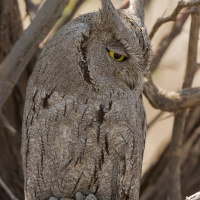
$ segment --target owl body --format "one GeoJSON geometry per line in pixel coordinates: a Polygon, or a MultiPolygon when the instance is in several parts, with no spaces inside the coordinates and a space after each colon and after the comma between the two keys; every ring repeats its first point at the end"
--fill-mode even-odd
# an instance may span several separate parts
{"type": "Polygon", "coordinates": [[[84,195],[93,194],[100,200],[129,199],[138,200],[139,186],[146,130],[145,113],[142,101],[142,80],[149,63],[149,44],[145,44],[144,29],[140,28],[135,19],[130,20],[129,12],[114,10],[108,13],[106,9],[113,9],[112,4],[105,4],[100,13],[93,13],[82,16],[63,27],[47,44],[37,62],[28,84],[23,126],[22,151],[25,181],[25,198],[29,200],[43,200],[55,195],[58,199],[64,197],[73,199],[78,190],[84,195]],[[120,55],[125,55],[127,59],[123,62],[119,62],[110,57],[109,51],[113,51],[120,55]],[[121,21],[127,22],[123,28],[121,21]],[[108,24],[107,20],[108,17],[112,20],[108,24]],[[117,27],[118,32],[114,32],[117,27]]]}

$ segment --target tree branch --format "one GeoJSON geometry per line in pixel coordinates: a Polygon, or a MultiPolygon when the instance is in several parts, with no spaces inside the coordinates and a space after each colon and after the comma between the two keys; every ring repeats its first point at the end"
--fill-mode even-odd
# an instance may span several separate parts
{"type": "Polygon", "coordinates": [[[41,41],[45,38],[55,23],[57,19],[61,16],[63,8],[68,4],[69,0],[46,0],[42,7],[38,12],[38,13],[31,24],[21,37],[16,43],[14,47],[0,66],[0,108],[7,99],[11,93],[20,76],[36,50],[41,41]]]}
{"type": "Polygon", "coordinates": [[[71,20],[76,12],[85,1],[86,0],[76,0],[71,3],[73,5],[69,5],[67,8],[67,11],[63,12],[66,13],[61,17],[63,18],[60,18],[51,31],[45,40],[47,40],[53,36],[60,28],[70,21],[71,21],[71,20]],[[68,8],[69,6],[70,8],[70,9],[68,8]]]}
{"type": "Polygon", "coordinates": [[[11,125],[9,121],[6,117],[1,110],[0,108],[0,120],[2,123],[4,127],[5,128],[13,135],[15,135],[17,132],[13,126],[11,125]]]}
{"type": "Polygon", "coordinates": [[[200,87],[192,88],[187,88],[182,90],[178,92],[168,92],[156,87],[151,78],[148,80],[146,80],[144,87],[144,94],[147,98],[152,106],[157,109],[170,112],[177,112],[184,109],[189,108],[195,107],[200,105],[200,87]]]}
{"type": "Polygon", "coordinates": [[[17,196],[16,198],[15,196],[7,186],[3,180],[2,180],[0,176],[0,185],[8,195],[9,196],[11,200],[18,200],[17,196]]]}
{"type": "Polygon", "coordinates": [[[165,112],[161,111],[147,124],[147,127],[148,131],[155,123],[156,121],[157,123],[157,121],[164,113],[165,112]]]}
{"type": "Polygon", "coordinates": [[[177,16],[183,8],[188,7],[196,6],[200,4],[200,0],[192,0],[188,2],[180,1],[179,2],[177,6],[171,15],[167,17],[163,18],[159,18],[153,27],[153,28],[150,34],[150,39],[152,39],[154,35],[161,25],[162,25],[167,22],[171,21],[175,21],[177,16]]]}
{"type": "Polygon", "coordinates": [[[200,200],[200,192],[198,192],[193,195],[189,197],[185,197],[187,198],[184,200],[200,200]]]}
{"type": "Polygon", "coordinates": [[[32,0],[25,0],[26,6],[26,11],[29,15],[31,19],[33,19],[35,15],[35,14],[39,7],[41,2],[36,4],[31,1],[32,0]]]}
{"type": "Polygon", "coordinates": [[[151,64],[150,69],[151,72],[155,70],[158,66],[160,62],[160,61],[168,48],[174,39],[180,34],[183,27],[191,12],[192,11],[188,10],[192,8],[186,8],[182,10],[184,10],[184,14],[178,16],[175,23],[174,24],[169,35],[164,36],[158,46],[158,50],[155,52],[154,52],[151,64]]]}
{"type": "Polygon", "coordinates": [[[129,0],[125,0],[119,7],[118,9],[127,9],[129,6],[129,0]]]}
{"type": "MultiPolygon", "coordinates": [[[[172,138],[170,146],[170,153],[168,166],[170,174],[170,183],[169,192],[170,200],[182,200],[181,181],[181,161],[182,147],[183,135],[185,128],[185,123],[187,114],[186,110],[183,110],[183,111],[175,115],[174,125],[173,130],[172,138]]],[[[199,31],[200,23],[200,5],[199,5],[192,14],[192,17],[190,30],[190,34],[188,50],[188,56],[185,76],[184,81],[182,88],[186,88],[191,87],[194,77],[194,75],[197,69],[197,63],[196,65],[197,60],[198,42],[199,31]]]]}

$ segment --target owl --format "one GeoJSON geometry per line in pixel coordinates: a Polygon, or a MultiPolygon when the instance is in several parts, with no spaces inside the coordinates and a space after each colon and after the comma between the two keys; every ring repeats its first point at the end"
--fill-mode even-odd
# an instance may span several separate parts
{"type": "Polygon", "coordinates": [[[55,36],[47,43],[38,59],[37,63],[28,82],[23,121],[22,147],[23,167],[25,182],[25,200],[67,199],[132,200],[138,200],[139,194],[140,179],[146,130],[145,113],[142,100],[143,78],[149,67],[151,54],[149,38],[143,23],[143,1],[131,1],[129,9],[125,10],[116,10],[110,0],[101,0],[102,8],[97,12],[82,15],[61,28],[55,36]]]}

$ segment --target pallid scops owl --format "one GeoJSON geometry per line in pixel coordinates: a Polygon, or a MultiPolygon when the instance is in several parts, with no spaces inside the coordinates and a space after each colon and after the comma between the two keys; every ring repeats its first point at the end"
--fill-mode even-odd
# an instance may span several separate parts
{"type": "Polygon", "coordinates": [[[39,58],[28,83],[24,113],[22,143],[23,166],[25,181],[25,200],[45,200],[54,197],[58,199],[82,199],[92,193],[98,200],[139,200],[139,189],[146,129],[145,113],[142,100],[143,78],[148,69],[151,55],[150,44],[143,22],[142,11],[143,1],[131,1],[129,9],[125,10],[116,10],[110,0],[101,0],[102,8],[97,12],[83,15],[72,21],[60,29],[52,39],[45,46],[39,58]]]}

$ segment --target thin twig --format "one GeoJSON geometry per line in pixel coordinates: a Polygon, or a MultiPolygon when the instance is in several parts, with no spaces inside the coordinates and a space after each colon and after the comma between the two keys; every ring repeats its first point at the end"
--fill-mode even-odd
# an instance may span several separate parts
{"type": "Polygon", "coordinates": [[[30,0],[25,0],[26,6],[26,10],[32,20],[35,16],[36,12],[38,9],[41,3],[42,2],[40,2],[36,4],[34,3],[30,0]]]}
{"type": "MultiPolygon", "coordinates": [[[[183,110],[183,111],[175,115],[174,125],[173,130],[172,138],[170,146],[169,158],[169,162],[168,166],[170,174],[169,194],[170,200],[182,200],[181,181],[181,160],[182,148],[183,134],[185,127],[185,123],[187,114],[186,110],[183,110]]],[[[197,62],[198,41],[200,22],[200,5],[199,5],[192,14],[192,17],[190,30],[190,34],[188,50],[188,57],[187,61],[186,72],[183,85],[182,88],[186,88],[191,87],[195,72],[196,72],[197,68],[196,62],[197,62]]]]}
{"type": "Polygon", "coordinates": [[[147,124],[147,129],[149,130],[157,121],[164,113],[165,112],[161,111],[147,124]]]}
{"type": "Polygon", "coordinates": [[[193,195],[189,197],[185,197],[187,198],[184,200],[200,200],[200,192],[198,192],[193,195]]]}
{"type": "Polygon", "coordinates": [[[129,0],[125,0],[119,7],[118,9],[127,9],[129,6],[129,0]]]}
{"type": "Polygon", "coordinates": [[[0,121],[5,128],[13,135],[15,135],[17,132],[15,128],[11,125],[9,121],[6,117],[1,110],[0,108],[0,121]]]}
{"type": "Polygon", "coordinates": [[[12,192],[7,186],[4,181],[3,181],[1,177],[0,178],[0,185],[8,195],[9,196],[11,200],[18,200],[17,196],[16,198],[15,196],[12,192]]]}
{"type": "Polygon", "coordinates": [[[162,25],[167,22],[171,21],[175,21],[177,16],[183,8],[188,7],[196,6],[200,4],[200,0],[192,0],[188,2],[183,1],[179,1],[177,6],[171,15],[167,17],[163,18],[159,18],[153,27],[153,28],[150,34],[150,39],[152,39],[154,35],[161,25],[162,25]]]}
{"type": "Polygon", "coordinates": [[[174,39],[180,34],[183,27],[191,12],[191,8],[185,8],[184,11],[188,11],[183,14],[178,16],[175,23],[174,24],[171,30],[169,36],[167,33],[167,35],[163,37],[158,46],[158,49],[154,53],[151,64],[150,69],[151,72],[155,70],[158,66],[163,56],[174,39]]]}
{"type": "Polygon", "coordinates": [[[11,93],[20,76],[28,63],[34,54],[38,46],[41,42],[46,36],[49,32],[55,23],[57,19],[61,16],[63,8],[68,4],[69,0],[46,0],[31,24],[21,37],[15,44],[11,51],[3,62],[0,66],[0,108],[7,99],[11,93]]]}
{"type": "Polygon", "coordinates": [[[73,4],[72,6],[68,5],[70,6],[70,10],[67,8],[66,14],[60,18],[51,31],[45,40],[45,41],[52,37],[61,27],[70,21],[71,21],[71,20],[76,12],[85,1],[86,0],[77,0],[72,2],[73,4]]]}

